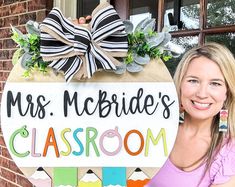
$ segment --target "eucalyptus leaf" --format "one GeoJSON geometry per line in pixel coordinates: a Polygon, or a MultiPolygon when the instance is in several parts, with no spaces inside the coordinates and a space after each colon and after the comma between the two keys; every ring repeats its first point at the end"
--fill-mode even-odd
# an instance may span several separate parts
{"type": "Polygon", "coordinates": [[[158,46],[159,51],[162,55],[164,52],[164,51],[168,50],[163,46],[158,46]]]}
{"type": "MultiPolygon", "coordinates": [[[[20,30],[15,27],[11,25],[11,30],[12,28],[13,33],[17,33],[17,38],[20,39],[21,38],[27,41],[28,41],[28,40],[27,36],[23,34],[20,30]]],[[[17,44],[18,42],[14,40],[17,44]]]]}
{"type": "Polygon", "coordinates": [[[38,23],[31,20],[29,20],[26,24],[26,29],[29,34],[33,34],[40,35],[39,24],[38,23]]]}
{"type": "Polygon", "coordinates": [[[169,41],[170,43],[171,38],[172,38],[170,33],[166,32],[164,34],[165,36],[163,42],[162,41],[161,45],[164,46],[168,44],[169,41]]]}
{"type": "Polygon", "coordinates": [[[155,27],[156,23],[155,19],[151,19],[147,21],[143,29],[143,32],[146,33],[150,30],[155,30],[155,27]]]}
{"type": "Polygon", "coordinates": [[[29,46],[21,48],[26,52],[24,53],[28,53],[30,49],[29,50],[29,46]]]}
{"type": "Polygon", "coordinates": [[[115,71],[114,69],[114,73],[116,74],[120,74],[118,75],[125,73],[126,71],[126,64],[122,63],[122,65],[121,66],[117,66],[115,71]]]}
{"type": "Polygon", "coordinates": [[[23,54],[21,60],[21,64],[22,68],[27,69],[28,69],[27,63],[33,61],[31,60],[33,55],[31,55],[31,54],[27,52],[23,54]]]}
{"type": "Polygon", "coordinates": [[[24,36],[22,32],[18,29],[15,27],[11,25],[11,27],[12,31],[17,33],[19,36],[23,37],[24,36]]]}
{"type": "Polygon", "coordinates": [[[137,64],[144,65],[149,63],[150,62],[150,58],[149,55],[145,54],[145,56],[143,57],[136,54],[134,54],[134,60],[137,64]]]}
{"type": "Polygon", "coordinates": [[[145,33],[146,33],[150,30],[154,30],[155,29],[155,25],[156,23],[155,19],[147,18],[143,19],[145,20],[140,21],[137,25],[135,29],[135,32],[141,31],[145,33]]]}
{"type": "Polygon", "coordinates": [[[132,22],[129,20],[125,20],[123,21],[125,28],[125,30],[127,34],[132,33],[134,27],[132,22]]]}
{"type": "Polygon", "coordinates": [[[23,50],[19,48],[19,49],[16,50],[13,55],[12,60],[12,64],[14,65],[18,63],[21,56],[23,55],[24,51],[23,50]]]}
{"type": "Polygon", "coordinates": [[[127,70],[128,71],[132,73],[136,73],[142,71],[143,70],[143,66],[139,65],[134,62],[133,63],[127,64],[126,68],[127,70]]]}
{"type": "Polygon", "coordinates": [[[145,19],[139,22],[136,27],[134,32],[142,31],[146,24],[149,20],[151,18],[145,18],[145,19]]]}
{"type": "Polygon", "coordinates": [[[157,33],[157,35],[155,36],[153,36],[149,38],[147,38],[147,42],[150,48],[159,46],[164,40],[165,38],[165,33],[157,33]]]}

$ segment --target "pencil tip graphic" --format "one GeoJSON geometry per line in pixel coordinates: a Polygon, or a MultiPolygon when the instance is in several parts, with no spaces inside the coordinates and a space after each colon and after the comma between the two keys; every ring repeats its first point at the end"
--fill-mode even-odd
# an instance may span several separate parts
{"type": "Polygon", "coordinates": [[[90,168],[87,172],[89,174],[94,173],[90,168]]]}
{"type": "Polygon", "coordinates": [[[136,168],[135,171],[136,172],[140,172],[143,171],[139,168],[136,168]]]}
{"type": "Polygon", "coordinates": [[[41,167],[40,167],[36,170],[39,171],[43,171],[45,170],[41,167]]]}

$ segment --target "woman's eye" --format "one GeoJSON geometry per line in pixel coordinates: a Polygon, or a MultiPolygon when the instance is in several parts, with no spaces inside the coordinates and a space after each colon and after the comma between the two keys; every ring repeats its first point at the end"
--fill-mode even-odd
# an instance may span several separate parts
{"type": "Polygon", "coordinates": [[[188,79],[188,82],[193,83],[198,83],[198,80],[194,79],[190,79],[189,81],[188,79]]]}
{"type": "Polygon", "coordinates": [[[217,82],[212,82],[211,85],[214,86],[221,86],[221,84],[217,82]]]}

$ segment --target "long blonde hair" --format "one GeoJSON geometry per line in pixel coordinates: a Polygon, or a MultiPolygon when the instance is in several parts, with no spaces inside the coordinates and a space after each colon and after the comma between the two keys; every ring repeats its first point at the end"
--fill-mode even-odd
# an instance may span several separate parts
{"type": "Polygon", "coordinates": [[[225,135],[228,144],[235,136],[235,60],[233,55],[225,46],[215,43],[207,43],[202,46],[196,47],[190,50],[184,55],[182,59],[178,65],[174,76],[174,80],[179,99],[180,104],[180,97],[181,93],[180,88],[183,78],[186,72],[191,61],[196,58],[203,56],[215,62],[219,67],[225,79],[227,87],[227,98],[223,106],[228,110],[229,115],[228,118],[228,132],[226,133],[219,132],[218,128],[218,124],[219,120],[218,115],[215,116],[211,126],[211,143],[206,153],[203,158],[206,160],[206,171],[208,170],[212,162],[214,157],[217,153],[222,145],[222,144],[225,139],[225,135]]]}

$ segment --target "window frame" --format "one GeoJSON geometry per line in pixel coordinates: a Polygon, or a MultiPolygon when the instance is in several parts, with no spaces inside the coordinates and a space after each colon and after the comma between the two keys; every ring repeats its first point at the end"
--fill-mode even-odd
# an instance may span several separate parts
{"type": "MultiPolygon", "coordinates": [[[[218,26],[214,27],[210,27],[210,28],[206,27],[207,23],[207,8],[208,0],[199,0],[200,4],[200,12],[199,29],[187,30],[182,30],[174,31],[170,32],[173,38],[174,37],[197,36],[199,37],[199,45],[201,45],[205,43],[205,39],[207,35],[219,34],[226,33],[234,32],[235,34],[235,24],[231,25],[218,26]]],[[[110,2],[115,8],[119,14],[122,19],[128,19],[130,12],[129,0],[110,0],[110,2]]],[[[157,30],[159,33],[162,29],[164,25],[164,12],[165,12],[164,8],[165,0],[155,0],[158,1],[158,11],[157,15],[158,15],[157,26],[157,30]]],[[[181,7],[176,4],[174,9],[178,9],[181,7]]],[[[181,3],[181,0],[177,0],[178,3],[181,3]]],[[[179,17],[179,13],[178,16],[175,17],[179,17]]]]}

